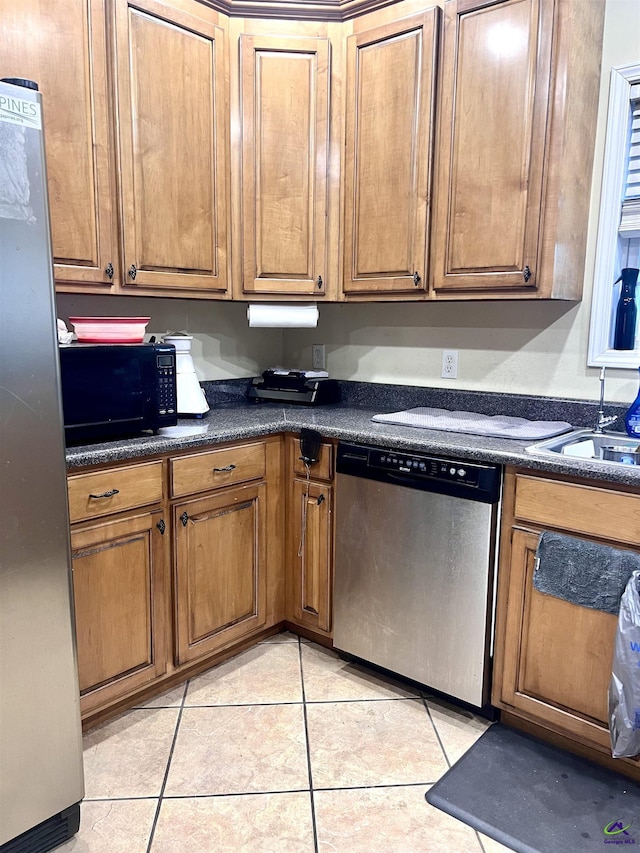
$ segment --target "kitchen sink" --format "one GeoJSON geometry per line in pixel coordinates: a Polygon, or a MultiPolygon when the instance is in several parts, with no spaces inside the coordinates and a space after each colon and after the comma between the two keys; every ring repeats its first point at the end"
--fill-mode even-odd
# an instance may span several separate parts
{"type": "Polygon", "coordinates": [[[610,432],[596,433],[592,430],[581,429],[526,447],[526,451],[533,454],[540,454],[550,456],[567,456],[580,459],[593,459],[611,464],[640,465],[640,439],[632,438],[623,433],[610,432]]]}

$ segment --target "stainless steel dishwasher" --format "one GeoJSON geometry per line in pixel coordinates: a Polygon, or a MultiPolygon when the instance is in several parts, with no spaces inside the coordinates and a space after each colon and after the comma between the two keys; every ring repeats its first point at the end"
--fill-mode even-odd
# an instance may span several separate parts
{"type": "Polygon", "coordinates": [[[425,455],[396,449],[340,443],[338,448],[336,494],[336,542],[334,604],[334,648],[411,679],[477,707],[488,705],[496,529],[501,480],[500,466],[425,455]]]}

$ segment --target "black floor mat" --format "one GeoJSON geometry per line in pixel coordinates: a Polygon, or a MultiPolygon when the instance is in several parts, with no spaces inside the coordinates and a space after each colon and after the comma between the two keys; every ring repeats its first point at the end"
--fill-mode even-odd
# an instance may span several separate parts
{"type": "Polygon", "coordinates": [[[519,853],[576,853],[614,849],[603,845],[633,845],[640,852],[640,785],[626,778],[501,724],[497,723],[488,729],[474,745],[425,795],[428,802],[519,853]]]}

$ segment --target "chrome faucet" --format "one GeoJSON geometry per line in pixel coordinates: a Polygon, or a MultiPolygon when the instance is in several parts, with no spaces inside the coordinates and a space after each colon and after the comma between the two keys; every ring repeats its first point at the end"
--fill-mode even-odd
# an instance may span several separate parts
{"type": "Polygon", "coordinates": [[[617,421],[617,416],[605,416],[604,411],[605,378],[606,368],[602,366],[599,377],[600,385],[600,393],[599,410],[597,414],[596,426],[593,431],[594,433],[599,434],[603,433],[606,427],[617,421]]]}

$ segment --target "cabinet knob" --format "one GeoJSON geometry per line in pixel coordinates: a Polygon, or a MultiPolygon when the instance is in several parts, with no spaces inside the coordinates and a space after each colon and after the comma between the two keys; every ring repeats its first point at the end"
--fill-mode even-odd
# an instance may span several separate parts
{"type": "Polygon", "coordinates": [[[129,269],[128,272],[129,277],[133,280],[135,280],[137,274],[137,270],[136,265],[132,264],[129,269]]]}
{"type": "Polygon", "coordinates": [[[324,494],[320,494],[317,499],[317,505],[321,505],[325,500],[325,498],[324,494]]]}
{"type": "Polygon", "coordinates": [[[183,526],[186,527],[189,517],[186,511],[185,511],[180,515],[180,520],[183,526]]]}
{"type": "Polygon", "coordinates": [[[415,271],[413,275],[413,278],[414,286],[418,287],[421,281],[421,277],[417,271],[415,271]]]}
{"type": "Polygon", "coordinates": [[[113,489],[100,494],[89,494],[89,497],[95,499],[110,498],[120,493],[118,489],[113,489]]]}
{"type": "Polygon", "coordinates": [[[163,519],[161,519],[157,524],[156,526],[159,531],[161,535],[164,535],[166,529],[166,525],[163,519]]]}
{"type": "Polygon", "coordinates": [[[213,472],[217,473],[222,472],[228,472],[232,471],[236,468],[236,464],[230,464],[224,467],[215,467],[213,468],[213,472]]]}
{"type": "Polygon", "coordinates": [[[323,289],[324,283],[321,275],[319,275],[317,279],[317,287],[319,290],[323,289]]]}
{"type": "Polygon", "coordinates": [[[524,267],[523,274],[524,279],[525,283],[527,283],[531,277],[532,273],[530,268],[528,265],[524,267]]]}
{"type": "Polygon", "coordinates": [[[110,261],[105,268],[105,273],[107,277],[111,280],[113,279],[114,275],[114,269],[113,265],[110,261]]]}

